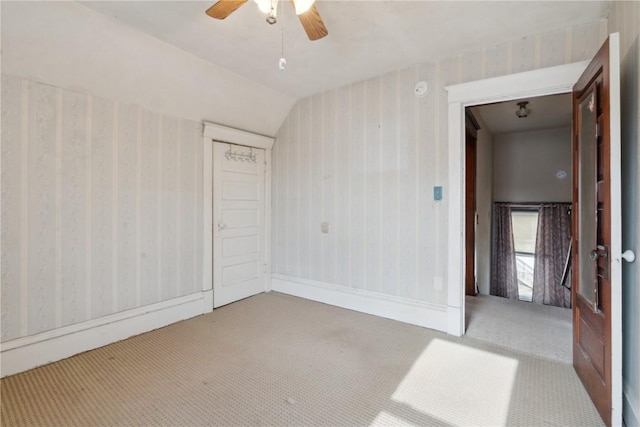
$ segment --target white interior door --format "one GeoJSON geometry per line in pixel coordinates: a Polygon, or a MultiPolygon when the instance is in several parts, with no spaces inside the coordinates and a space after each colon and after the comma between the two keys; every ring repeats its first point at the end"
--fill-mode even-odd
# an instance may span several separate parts
{"type": "Polygon", "coordinates": [[[213,279],[214,307],[218,307],[265,291],[264,239],[265,235],[265,150],[215,142],[213,153],[213,279]]]}

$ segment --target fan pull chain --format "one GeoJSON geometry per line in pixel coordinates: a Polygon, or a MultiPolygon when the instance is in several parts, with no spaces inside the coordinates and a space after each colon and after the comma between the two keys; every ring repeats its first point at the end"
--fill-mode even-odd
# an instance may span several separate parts
{"type": "Polygon", "coordinates": [[[281,57],[279,60],[279,70],[281,71],[285,71],[287,62],[285,57],[284,56],[284,20],[285,22],[284,15],[284,8],[285,10],[284,3],[281,8],[282,17],[281,22],[282,22],[281,29],[281,57]]]}

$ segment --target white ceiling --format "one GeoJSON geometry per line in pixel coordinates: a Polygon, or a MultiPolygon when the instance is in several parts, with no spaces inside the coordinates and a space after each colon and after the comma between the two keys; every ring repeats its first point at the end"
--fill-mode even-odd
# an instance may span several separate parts
{"type": "Polygon", "coordinates": [[[594,21],[607,16],[609,2],[601,1],[490,1],[367,1],[363,0],[345,1],[319,0],[317,6],[329,31],[327,38],[312,42],[308,40],[288,0],[280,4],[278,23],[272,26],[267,23],[255,4],[249,1],[224,21],[209,18],[204,12],[215,0],[203,1],[83,1],[85,6],[114,18],[186,51],[280,92],[298,98],[376,76],[418,63],[429,62],[468,50],[594,21]],[[284,53],[288,63],[286,72],[277,70],[284,28],[284,53]]]}
{"type": "Polygon", "coordinates": [[[571,126],[571,115],[572,109],[571,94],[560,94],[540,97],[522,99],[479,106],[472,108],[473,113],[481,118],[490,132],[495,134],[533,131],[535,130],[552,129],[571,126]],[[517,102],[528,101],[527,109],[531,110],[527,118],[518,118],[515,113],[518,108],[517,102]]]}

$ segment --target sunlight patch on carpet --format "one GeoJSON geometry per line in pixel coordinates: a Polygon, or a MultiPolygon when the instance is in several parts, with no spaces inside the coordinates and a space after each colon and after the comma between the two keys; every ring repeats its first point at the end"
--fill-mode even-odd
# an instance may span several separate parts
{"type": "MultiPolygon", "coordinates": [[[[447,424],[466,425],[506,425],[512,392],[519,361],[512,358],[434,338],[417,359],[392,396],[392,401],[404,407],[409,407],[414,411],[447,424]]],[[[383,424],[389,421],[391,417],[402,417],[399,413],[390,413],[398,405],[390,404],[385,414],[381,413],[372,424],[383,424]]]]}

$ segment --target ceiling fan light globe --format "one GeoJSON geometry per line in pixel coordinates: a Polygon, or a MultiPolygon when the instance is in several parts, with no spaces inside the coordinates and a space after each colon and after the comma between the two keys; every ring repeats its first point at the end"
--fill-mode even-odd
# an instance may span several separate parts
{"type": "Polygon", "coordinates": [[[259,9],[262,13],[271,15],[275,16],[277,11],[278,2],[280,2],[277,0],[255,0],[253,1],[257,4],[259,9]]]}
{"type": "Polygon", "coordinates": [[[294,0],[295,10],[297,15],[300,15],[308,11],[315,2],[315,0],[294,0]]]}
{"type": "Polygon", "coordinates": [[[260,11],[265,14],[269,12],[270,6],[270,1],[268,0],[254,0],[260,11]]]}

